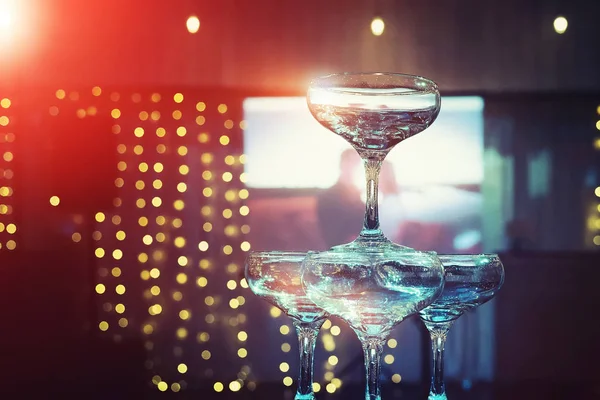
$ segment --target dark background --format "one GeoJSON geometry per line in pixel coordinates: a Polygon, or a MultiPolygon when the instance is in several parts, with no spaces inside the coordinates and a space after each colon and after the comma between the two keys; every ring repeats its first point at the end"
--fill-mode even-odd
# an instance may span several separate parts
{"type": "MultiPolygon", "coordinates": [[[[508,276],[495,304],[496,370],[492,382],[475,382],[472,391],[464,391],[458,382],[450,382],[449,395],[454,398],[600,398],[597,362],[596,283],[598,279],[598,198],[594,192],[600,184],[597,138],[600,100],[599,4],[585,1],[369,1],[291,2],[230,0],[219,2],[104,1],[94,2],[24,0],[0,2],[0,12],[11,12],[13,25],[0,28],[0,99],[10,98],[11,106],[0,111],[11,122],[0,126],[0,153],[15,156],[10,162],[0,157],[0,186],[10,187],[13,195],[0,198],[8,211],[0,215],[0,223],[17,225],[16,234],[0,231],[0,392],[6,398],[50,398],[74,392],[86,398],[150,398],[154,396],[291,398],[293,391],[281,384],[283,376],[296,377],[294,338],[283,338],[276,330],[290,321],[268,317],[269,310],[240,285],[245,241],[252,242],[252,236],[241,229],[249,220],[238,211],[245,199],[226,200],[226,191],[243,189],[241,102],[247,96],[304,94],[310,77],[328,72],[378,70],[414,73],[435,79],[444,94],[479,94],[485,98],[485,137],[486,169],[502,168],[504,180],[484,181],[484,192],[502,193],[502,214],[512,216],[500,245],[485,250],[502,252],[508,276]],[[550,154],[549,184],[537,191],[535,161],[542,154],[550,154]],[[266,346],[280,347],[284,339],[293,349],[276,357],[260,357],[266,346]],[[383,18],[387,28],[381,37],[372,36],[368,26],[375,15],[383,18]],[[190,35],[184,23],[192,13],[201,19],[200,31],[190,35]],[[551,24],[561,14],[570,21],[567,31],[559,36],[551,24]],[[253,372],[260,365],[280,378],[266,383],[253,372]],[[160,120],[142,119],[140,112],[161,111],[160,120]],[[243,296],[247,303],[233,310],[228,300],[243,296]],[[152,380],[157,375],[169,385],[164,394],[152,380]],[[240,378],[245,388],[234,393],[228,387],[240,378]],[[142,279],[153,268],[160,269],[160,278],[142,279]],[[236,339],[240,329],[249,333],[247,345],[236,339]],[[209,332],[209,342],[198,343],[196,333],[209,332]],[[284,359],[292,367],[287,375],[278,370],[284,359]],[[149,173],[138,172],[139,162],[149,162],[149,173]],[[148,313],[156,303],[163,307],[160,316],[148,313]],[[57,194],[61,205],[52,208],[48,199],[57,194]],[[178,182],[188,183],[185,195],[175,189],[178,182]],[[149,205],[156,195],[163,199],[160,208],[149,205]],[[154,135],[158,125],[167,129],[164,138],[154,135]],[[183,249],[174,245],[175,237],[187,239],[183,249]],[[193,318],[183,321],[178,314],[189,309],[193,318]],[[122,244],[115,236],[120,229],[128,234],[122,244]],[[190,173],[182,177],[178,167],[189,164],[190,173]],[[164,164],[164,172],[152,172],[156,161],[164,164]],[[195,284],[200,276],[209,279],[205,288],[195,284]],[[99,246],[107,251],[102,259],[93,254],[99,246]],[[124,314],[114,313],[115,304],[125,304],[124,314]],[[224,392],[215,393],[214,382],[223,382],[224,392]],[[185,200],[185,209],[174,209],[175,200],[185,200]],[[154,251],[163,251],[167,259],[153,259],[154,251]],[[237,357],[239,348],[248,348],[247,358],[237,357]],[[115,167],[120,160],[129,164],[124,172],[115,167]],[[187,128],[187,136],[176,135],[179,125],[187,128]],[[144,127],[143,138],[133,135],[136,127],[144,127]],[[188,276],[185,284],[177,280],[182,269],[188,276]],[[162,189],[151,189],[156,178],[163,182],[162,189]],[[142,242],[148,233],[154,237],[151,246],[142,242]],[[105,284],[106,294],[97,294],[97,284],[105,284]],[[212,352],[209,361],[200,357],[204,349],[212,352]],[[176,369],[183,362],[189,369],[184,375],[176,369]],[[208,152],[215,158],[209,163],[200,157],[208,152]],[[188,267],[179,265],[180,255],[188,258],[188,267]],[[237,282],[233,292],[225,286],[231,279],[237,282]],[[219,141],[223,134],[231,139],[226,147],[219,141]],[[96,222],[96,212],[104,212],[104,222],[96,222]],[[148,323],[155,329],[150,336],[143,331],[148,323]],[[224,172],[232,172],[231,182],[221,179],[224,172]],[[177,337],[180,327],[186,327],[186,338],[177,337]],[[197,248],[202,240],[210,245],[207,251],[197,248]],[[119,283],[128,289],[120,296],[116,291],[119,283]],[[136,145],[144,146],[142,156],[133,152],[136,145]],[[140,197],[148,203],[141,209],[135,204],[140,197]],[[221,217],[225,209],[233,210],[232,218],[221,217]],[[139,253],[148,254],[150,261],[141,263],[139,253]],[[114,259],[114,249],[123,251],[123,258],[114,259]],[[157,283],[161,296],[148,292],[157,283]],[[215,305],[206,305],[206,296],[214,296],[215,305]],[[204,206],[213,207],[210,215],[201,214],[204,206]],[[184,94],[183,103],[174,102],[177,93],[184,94]],[[175,110],[183,111],[182,119],[172,118],[175,110]],[[181,146],[188,148],[185,157],[176,152],[181,146]],[[106,332],[99,329],[101,321],[110,324],[106,332]],[[138,179],[145,183],[143,191],[135,188],[138,179]],[[228,104],[227,112],[218,112],[219,104],[228,104]],[[202,193],[205,187],[214,191],[210,198],[202,193]],[[235,157],[232,166],[225,161],[227,154],[235,157]],[[114,184],[117,178],[125,179],[123,188],[114,184]],[[197,102],[205,102],[206,110],[198,111],[197,102]],[[57,90],[65,90],[65,99],[57,98],[57,90]],[[140,227],[140,216],[152,222],[140,227]],[[266,327],[257,320],[277,321],[266,327]],[[153,222],[164,215],[164,226],[153,222]],[[122,117],[110,117],[116,107],[122,117]],[[167,152],[154,151],[162,143],[167,152]],[[159,243],[159,232],[169,239],[159,243]],[[238,227],[227,235],[226,226],[238,227]],[[196,116],[206,117],[200,126],[196,116]]],[[[422,383],[390,385],[383,394],[395,398],[424,398],[427,385],[427,353],[424,345],[422,383]]],[[[344,381],[344,371],[333,369],[344,385],[331,396],[322,389],[318,397],[359,398],[363,382],[344,381]]],[[[488,223],[499,223],[491,214],[488,223]]]]}

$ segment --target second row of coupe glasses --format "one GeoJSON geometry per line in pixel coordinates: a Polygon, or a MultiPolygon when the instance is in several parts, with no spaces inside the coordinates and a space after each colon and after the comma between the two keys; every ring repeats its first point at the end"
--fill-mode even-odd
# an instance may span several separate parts
{"type": "MultiPolygon", "coordinates": [[[[286,313],[292,320],[298,336],[300,355],[300,370],[296,400],[315,399],[312,387],[313,377],[313,358],[315,343],[320,328],[328,314],[308,297],[302,283],[302,271],[320,261],[305,253],[271,251],[273,252],[252,252],[249,256],[246,265],[246,277],[252,291],[286,313]]],[[[431,334],[433,357],[433,375],[430,389],[429,400],[442,400],[446,398],[443,376],[443,359],[444,345],[448,331],[453,323],[464,313],[490,300],[501,286],[504,279],[503,267],[497,255],[489,254],[479,255],[440,255],[445,271],[445,284],[442,292],[431,305],[419,311],[419,316],[431,334]]],[[[377,315],[382,326],[374,328],[375,320],[371,321],[371,329],[390,332],[394,317],[385,317],[387,307],[375,304],[365,307],[360,306],[346,310],[337,308],[346,296],[342,296],[334,302],[326,300],[324,308],[343,319],[351,325],[361,340],[364,333],[354,327],[357,322],[371,314],[377,315]],[[339,305],[331,307],[330,303],[339,305]]],[[[365,339],[377,342],[376,348],[365,348],[365,363],[367,370],[372,369],[368,377],[376,380],[371,383],[378,387],[379,369],[379,359],[384,343],[376,339],[365,339]]],[[[371,400],[370,394],[367,388],[366,399],[371,400]]],[[[334,291],[329,298],[336,297],[334,291]]],[[[407,311],[410,315],[416,311],[407,311]]],[[[309,289],[310,284],[305,284],[309,289]]]]}

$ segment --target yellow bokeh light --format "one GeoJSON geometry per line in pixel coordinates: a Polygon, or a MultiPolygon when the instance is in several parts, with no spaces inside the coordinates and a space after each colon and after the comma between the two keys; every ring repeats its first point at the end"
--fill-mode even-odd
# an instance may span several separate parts
{"type": "Polygon", "coordinates": [[[209,360],[211,357],[211,352],[209,350],[205,350],[201,353],[201,357],[205,360],[209,360]]]}
{"type": "Polygon", "coordinates": [[[335,325],[330,328],[330,333],[334,336],[338,336],[341,332],[341,330],[339,326],[338,326],[335,325]]]}
{"type": "Polygon", "coordinates": [[[184,209],[185,205],[186,204],[182,201],[184,200],[176,200],[173,204],[173,206],[175,210],[180,211],[184,209]]]}
{"type": "Polygon", "coordinates": [[[179,392],[181,389],[181,385],[177,382],[173,382],[171,386],[171,390],[174,392],[179,392]]]}
{"type": "Polygon", "coordinates": [[[4,99],[0,100],[0,107],[7,109],[11,106],[11,100],[7,98],[2,98],[4,99]]]}
{"type": "Polygon", "coordinates": [[[191,312],[190,314],[189,310],[181,310],[179,313],[179,315],[180,319],[184,320],[188,320],[191,316],[191,312]]]}
{"type": "Polygon", "coordinates": [[[240,249],[245,252],[249,251],[251,247],[250,243],[247,241],[243,241],[240,245],[240,249]]]}
{"type": "Polygon", "coordinates": [[[178,190],[181,194],[182,193],[186,192],[187,188],[187,184],[183,182],[181,182],[177,184],[177,192],[178,190]]]}
{"type": "Polygon", "coordinates": [[[66,94],[66,92],[64,90],[60,89],[58,90],[57,90],[55,94],[57,98],[61,100],[65,98],[66,94]]]}
{"type": "Polygon", "coordinates": [[[288,363],[286,362],[282,362],[281,364],[280,362],[279,368],[281,372],[288,372],[290,368],[288,363]]]}
{"type": "Polygon", "coordinates": [[[396,348],[397,346],[397,341],[394,339],[389,339],[387,343],[388,347],[392,348],[396,348]]]}
{"type": "Polygon", "coordinates": [[[179,248],[185,247],[186,241],[184,237],[176,237],[174,241],[174,245],[179,248]]]}
{"type": "Polygon", "coordinates": [[[281,348],[282,352],[287,353],[291,351],[291,345],[288,343],[283,343],[281,346],[281,348]]]}
{"type": "Polygon", "coordinates": [[[397,383],[396,384],[401,382],[401,375],[396,373],[392,375],[391,379],[393,383],[397,383]]]}
{"type": "Polygon", "coordinates": [[[215,382],[213,386],[214,390],[217,392],[222,392],[224,388],[224,385],[220,382],[215,382]]]}
{"type": "Polygon", "coordinates": [[[143,327],[143,333],[144,333],[148,335],[152,334],[154,330],[154,327],[150,324],[145,324],[143,327]]]}
{"type": "Polygon", "coordinates": [[[225,146],[229,144],[230,142],[230,138],[228,136],[224,135],[222,135],[219,140],[220,144],[225,146]]]}
{"type": "Polygon", "coordinates": [[[162,381],[158,383],[157,386],[158,389],[163,392],[167,390],[168,388],[168,384],[166,382],[162,381]]]}
{"type": "Polygon", "coordinates": [[[156,135],[159,137],[164,137],[166,135],[166,131],[165,128],[161,127],[160,127],[156,129],[156,135]]]}
{"type": "Polygon", "coordinates": [[[159,120],[161,115],[159,111],[152,111],[150,115],[151,120],[156,121],[158,121],[159,120]]]}
{"type": "Polygon", "coordinates": [[[184,339],[187,337],[188,333],[187,329],[183,327],[181,327],[177,329],[176,333],[176,337],[180,339],[184,339]]]}
{"type": "Polygon", "coordinates": [[[164,169],[164,167],[162,163],[158,162],[154,164],[153,168],[155,172],[159,173],[163,171],[164,169]]]}
{"type": "Polygon", "coordinates": [[[237,282],[233,280],[229,280],[226,285],[229,290],[233,290],[236,289],[237,285],[237,282]]]}
{"type": "Polygon", "coordinates": [[[235,381],[230,382],[229,387],[229,388],[232,392],[236,392],[240,390],[242,386],[242,384],[238,381],[237,380],[235,381]]]}
{"type": "Polygon", "coordinates": [[[214,305],[215,301],[214,297],[210,296],[207,296],[204,301],[206,305],[210,306],[214,305]]]}
{"type": "Polygon", "coordinates": [[[196,282],[199,287],[206,287],[208,282],[207,278],[203,277],[199,277],[196,282]]]}
{"type": "Polygon", "coordinates": [[[150,291],[153,296],[158,296],[160,294],[161,290],[159,286],[155,285],[151,287],[150,291]]]}
{"type": "Polygon", "coordinates": [[[185,127],[181,126],[176,129],[176,134],[180,137],[184,137],[186,135],[187,131],[187,129],[185,127]]]}
{"type": "Polygon", "coordinates": [[[147,172],[148,170],[148,164],[144,162],[143,162],[138,165],[138,167],[139,171],[143,173],[147,172]]]}
{"type": "Polygon", "coordinates": [[[222,114],[226,113],[228,109],[227,105],[223,104],[219,104],[217,108],[218,112],[222,114]]]}
{"type": "Polygon", "coordinates": [[[200,115],[200,116],[197,117],[195,121],[196,121],[196,124],[200,126],[204,125],[206,118],[205,117],[200,115]]]}
{"type": "Polygon", "coordinates": [[[172,222],[172,226],[175,228],[179,228],[181,227],[183,223],[182,219],[178,218],[174,218],[172,222]]]}
{"type": "Polygon", "coordinates": [[[188,370],[188,368],[186,364],[182,363],[180,363],[177,367],[178,372],[182,374],[186,373],[188,370]]]}
{"type": "Polygon", "coordinates": [[[334,366],[337,365],[338,361],[339,361],[337,357],[338,356],[333,355],[331,356],[329,356],[328,361],[329,364],[334,366]]]}
{"type": "Polygon", "coordinates": [[[178,155],[183,156],[187,155],[188,151],[188,148],[185,146],[179,146],[177,150],[178,155]]]}
{"type": "Polygon", "coordinates": [[[206,109],[206,104],[203,102],[198,102],[196,105],[196,107],[197,111],[202,112],[206,109]]]}
{"type": "Polygon", "coordinates": [[[115,306],[115,311],[120,314],[124,313],[125,311],[125,306],[122,304],[120,303],[115,306]]]}
{"type": "Polygon", "coordinates": [[[233,250],[232,246],[228,245],[224,245],[226,246],[223,246],[223,253],[227,255],[231,255],[233,251],[233,250]]]}
{"type": "Polygon", "coordinates": [[[231,172],[225,172],[222,174],[222,178],[224,182],[230,182],[233,178],[233,176],[231,172]]]}
{"type": "Polygon", "coordinates": [[[175,103],[179,103],[183,102],[184,98],[183,94],[181,93],[176,93],[173,98],[173,101],[174,99],[175,103]]]}
{"type": "Polygon", "coordinates": [[[189,167],[186,165],[181,165],[179,168],[179,173],[182,175],[187,175],[189,172],[189,167]]]}
{"type": "Polygon", "coordinates": [[[232,129],[234,125],[233,121],[229,119],[224,122],[224,127],[227,129],[232,129]]]}
{"type": "Polygon", "coordinates": [[[113,258],[116,260],[121,260],[119,259],[123,258],[123,251],[118,249],[114,249],[116,250],[113,250],[113,258]]]}
{"type": "Polygon", "coordinates": [[[115,291],[117,294],[121,295],[125,293],[126,289],[124,285],[122,284],[120,284],[116,286],[115,291]]]}
{"type": "Polygon", "coordinates": [[[287,376],[283,378],[283,383],[284,385],[289,387],[290,386],[293,384],[293,379],[291,377],[287,376]]]}
{"type": "Polygon", "coordinates": [[[144,111],[143,111],[139,113],[139,119],[143,121],[145,121],[147,120],[149,116],[148,112],[144,111]]]}
{"type": "Polygon", "coordinates": [[[179,256],[178,259],[178,264],[181,266],[187,266],[188,262],[188,258],[185,256],[179,256]]]}
{"type": "Polygon", "coordinates": [[[238,194],[239,198],[242,199],[247,199],[249,197],[249,193],[247,189],[241,189],[238,194]]]}
{"type": "Polygon", "coordinates": [[[229,302],[229,304],[230,308],[235,309],[237,309],[240,305],[238,300],[236,299],[231,299],[229,302]]]}
{"type": "Polygon", "coordinates": [[[102,331],[107,331],[109,327],[109,324],[105,321],[103,321],[99,323],[99,329],[102,331]]]}
{"type": "Polygon", "coordinates": [[[209,246],[208,242],[204,241],[201,241],[198,245],[198,249],[201,251],[207,251],[209,247],[209,246]]]}
{"type": "Polygon", "coordinates": [[[177,301],[181,301],[183,298],[183,294],[179,291],[174,291],[172,295],[173,300],[177,301]]]}
{"type": "Polygon", "coordinates": [[[247,216],[249,213],[249,207],[245,205],[241,207],[240,206],[239,212],[241,216],[247,216]]]}
{"type": "Polygon", "coordinates": [[[161,95],[158,93],[153,93],[151,96],[151,101],[155,103],[159,102],[161,99],[161,95]]]}
{"type": "MultiPolygon", "coordinates": [[[[81,237],[82,238],[80,233],[76,232],[72,234],[72,239],[74,242],[78,242],[81,241],[81,237]]],[[[1,232],[1,228],[0,230],[1,232]]]]}
{"type": "Polygon", "coordinates": [[[326,391],[331,394],[333,394],[336,390],[337,389],[335,385],[332,383],[328,383],[326,386],[326,391]]]}
{"type": "Polygon", "coordinates": [[[237,335],[238,340],[244,342],[242,341],[246,341],[248,337],[247,333],[244,331],[239,331],[237,335]]]}
{"type": "Polygon", "coordinates": [[[181,284],[185,284],[187,281],[187,275],[184,273],[179,273],[178,275],[177,273],[176,279],[177,283],[181,284]]]}
{"type": "Polygon", "coordinates": [[[148,261],[148,257],[149,258],[147,253],[140,253],[137,258],[140,263],[145,263],[148,261]]]}
{"type": "Polygon", "coordinates": [[[160,144],[156,146],[156,149],[157,153],[162,154],[164,154],[166,152],[167,148],[164,144],[160,144]]]}
{"type": "Polygon", "coordinates": [[[103,248],[99,248],[95,249],[95,256],[98,258],[103,258],[105,254],[105,252],[103,248]]]}
{"type": "Polygon", "coordinates": [[[104,294],[106,290],[106,288],[104,284],[98,283],[95,288],[96,293],[100,294],[104,294]]]}
{"type": "Polygon", "coordinates": [[[240,348],[237,353],[239,358],[245,358],[247,355],[248,354],[246,349],[244,348],[240,348]]]}
{"type": "Polygon", "coordinates": [[[598,187],[596,187],[594,192],[597,197],[600,197],[600,186],[598,187]]]}
{"type": "Polygon", "coordinates": [[[286,335],[290,333],[290,329],[289,326],[285,325],[282,325],[279,330],[282,335],[286,335]]]}
{"type": "Polygon", "coordinates": [[[394,363],[395,359],[393,355],[389,354],[388,354],[384,357],[384,361],[386,364],[390,364],[394,363]]]}
{"type": "Polygon", "coordinates": [[[385,29],[385,24],[384,22],[381,18],[377,17],[372,20],[371,25],[371,31],[373,35],[377,36],[381,36],[383,33],[385,29]]]}
{"type": "Polygon", "coordinates": [[[123,328],[127,327],[128,323],[128,320],[125,318],[120,318],[118,322],[118,325],[123,328]]]}
{"type": "Polygon", "coordinates": [[[144,134],[144,129],[140,127],[136,127],[134,130],[134,135],[139,138],[141,138],[144,134]]]}
{"type": "Polygon", "coordinates": [[[60,203],[60,198],[57,196],[51,196],[49,201],[52,206],[58,206],[60,203]]]}
{"type": "Polygon", "coordinates": [[[209,341],[210,337],[209,333],[205,332],[199,332],[197,336],[197,341],[200,342],[205,342],[209,341]]]}
{"type": "Polygon", "coordinates": [[[136,145],[134,148],[134,152],[136,155],[140,155],[143,154],[143,147],[140,145],[136,145]]]}
{"type": "Polygon", "coordinates": [[[553,25],[554,29],[556,33],[561,34],[565,33],[568,27],[568,22],[566,18],[562,16],[559,16],[554,20],[553,25]]]}
{"type": "Polygon", "coordinates": [[[173,119],[178,120],[180,120],[182,117],[182,112],[179,110],[174,110],[172,114],[173,119]]]}

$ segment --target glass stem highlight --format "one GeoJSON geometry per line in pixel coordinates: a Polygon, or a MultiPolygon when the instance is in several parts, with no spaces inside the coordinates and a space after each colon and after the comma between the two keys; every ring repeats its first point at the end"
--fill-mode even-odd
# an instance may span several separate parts
{"type": "Polygon", "coordinates": [[[300,371],[297,392],[295,398],[297,400],[314,399],[313,386],[313,376],[314,354],[314,350],[319,330],[324,321],[323,319],[312,323],[305,323],[294,321],[294,324],[299,342],[300,364],[300,371]]]}
{"type": "Polygon", "coordinates": [[[364,353],[364,357],[366,372],[366,379],[367,381],[365,397],[366,400],[381,400],[380,389],[380,364],[383,347],[385,340],[378,338],[367,338],[362,341],[362,345],[364,353]]]}
{"type": "Polygon", "coordinates": [[[430,335],[432,343],[433,375],[430,390],[430,399],[446,399],[444,379],[444,348],[449,328],[449,326],[437,326],[430,329],[430,335]]]}
{"type": "Polygon", "coordinates": [[[365,171],[366,185],[366,207],[363,228],[360,235],[363,236],[381,236],[382,234],[379,223],[378,204],[378,192],[379,176],[383,160],[377,157],[368,157],[363,159],[365,171]]]}

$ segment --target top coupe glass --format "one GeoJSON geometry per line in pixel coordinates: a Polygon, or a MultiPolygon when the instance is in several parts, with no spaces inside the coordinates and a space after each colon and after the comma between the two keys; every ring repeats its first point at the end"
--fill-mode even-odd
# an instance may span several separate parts
{"type": "Polygon", "coordinates": [[[433,123],[440,111],[440,95],[436,85],[432,80],[416,76],[388,73],[344,73],[330,75],[318,78],[311,82],[307,95],[308,106],[315,119],[324,126],[350,143],[362,158],[365,166],[367,193],[366,209],[363,228],[356,241],[344,246],[357,247],[391,245],[380,230],[378,212],[378,183],[381,166],[389,151],[400,142],[421,132],[433,123]]]}

